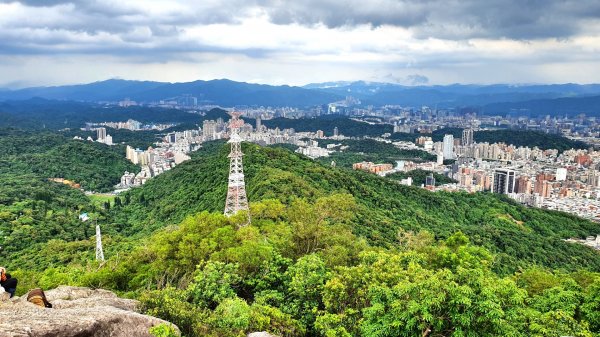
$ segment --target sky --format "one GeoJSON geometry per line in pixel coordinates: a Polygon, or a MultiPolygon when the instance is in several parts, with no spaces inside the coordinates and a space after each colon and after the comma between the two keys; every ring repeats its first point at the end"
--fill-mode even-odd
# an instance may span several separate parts
{"type": "Polygon", "coordinates": [[[224,78],[255,83],[301,85],[318,82],[363,80],[415,85],[462,83],[600,83],[600,1],[596,0],[333,0],[231,0],[227,1],[197,0],[34,0],[12,1],[0,0],[0,87],[8,88],[85,83],[114,78],[176,82],[224,78]]]}

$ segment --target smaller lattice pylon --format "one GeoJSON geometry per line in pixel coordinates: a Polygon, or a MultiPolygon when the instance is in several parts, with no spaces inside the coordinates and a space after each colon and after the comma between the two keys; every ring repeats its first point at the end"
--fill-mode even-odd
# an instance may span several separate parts
{"type": "Polygon", "coordinates": [[[104,261],[104,255],[103,251],[101,235],[100,226],[98,225],[96,225],[96,260],[99,261],[104,261]]]}

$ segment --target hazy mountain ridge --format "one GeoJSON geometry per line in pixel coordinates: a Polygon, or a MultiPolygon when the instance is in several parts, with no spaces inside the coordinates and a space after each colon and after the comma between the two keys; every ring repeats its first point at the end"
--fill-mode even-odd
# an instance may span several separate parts
{"type": "Polygon", "coordinates": [[[94,83],[68,86],[39,87],[0,92],[0,100],[23,100],[38,97],[49,99],[83,101],[118,101],[128,98],[135,101],[146,102],[156,102],[183,95],[191,95],[198,98],[198,102],[228,106],[237,105],[294,106],[309,106],[323,104],[343,98],[335,94],[288,86],[274,86],[231,81],[224,79],[175,83],[135,81],[113,79],[94,83]]]}
{"type": "MultiPolygon", "coordinates": [[[[570,97],[575,99],[571,102],[574,107],[581,106],[576,101],[584,96],[600,95],[600,84],[587,84],[511,85],[506,84],[484,85],[458,84],[422,86],[408,86],[391,83],[356,81],[357,82],[330,82],[310,84],[301,87],[284,85],[280,86],[240,82],[224,79],[174,83],[112,79],[88,84],[48,87],[38,87],[0,91],[0,100],[22,100],[38,97],[49,99],[99,102],[100,101],[119,101],[127,98],[142,102],[156,102],[184,95],[191,95],[197,98],[200,103],[227,106],[245,105],[268,106],[289,106],[302,107],[326,104],[340,100],[347,96],[359,98],[363,104],[381,105],[392,104],[418,107],[422,105],[435,106],[440,108],[462,106],[485,106],[491,104],[545,100],[570,97]]],[[[598,105],[588,106],[584,99],[585,109],[592,109],[598,105]]],[[[565,109],[569,111],[573,109],[570,104],[565,109]]]]}

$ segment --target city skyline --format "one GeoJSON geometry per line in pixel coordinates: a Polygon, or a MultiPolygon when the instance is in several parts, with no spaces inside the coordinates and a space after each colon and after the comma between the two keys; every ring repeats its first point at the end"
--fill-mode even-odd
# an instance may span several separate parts
{"type": "Polygon", "coordinates": [[[99,2],[93,1],[0,1],[0,87],[19,88],[33,86],[84,83],[113,78],[175,82],[223,78],[254,83],[301,85],[315,82],[364,80],[414,85],[464,83],[488,84],[495,83],[598,83],[600,33],[600,4],[593,1],[558,1],[538,2],[494,1],[490,2],[462,1],[447,4],[439,1],[418,2],[382,0],[368,3],[329,1],[295,3],[276,1],[206,1],[200,2],[160,1],[99,2]]]}

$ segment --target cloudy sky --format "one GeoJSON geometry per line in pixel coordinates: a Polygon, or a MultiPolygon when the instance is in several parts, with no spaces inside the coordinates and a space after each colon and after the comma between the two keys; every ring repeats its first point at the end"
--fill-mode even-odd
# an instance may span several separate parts
{"type": "Polygon", "coordinates": [[[407,84],[490,83],[600,83],[600,1],[596,0],[366,0],[201,0],[36,0],[14,1],[0,0],[0,87],[17,87],[88,82],[116,78],[178,82],[222,78],[259,83],[300,85],[315,82],[346,80],[386,81],[407,84]]]}

